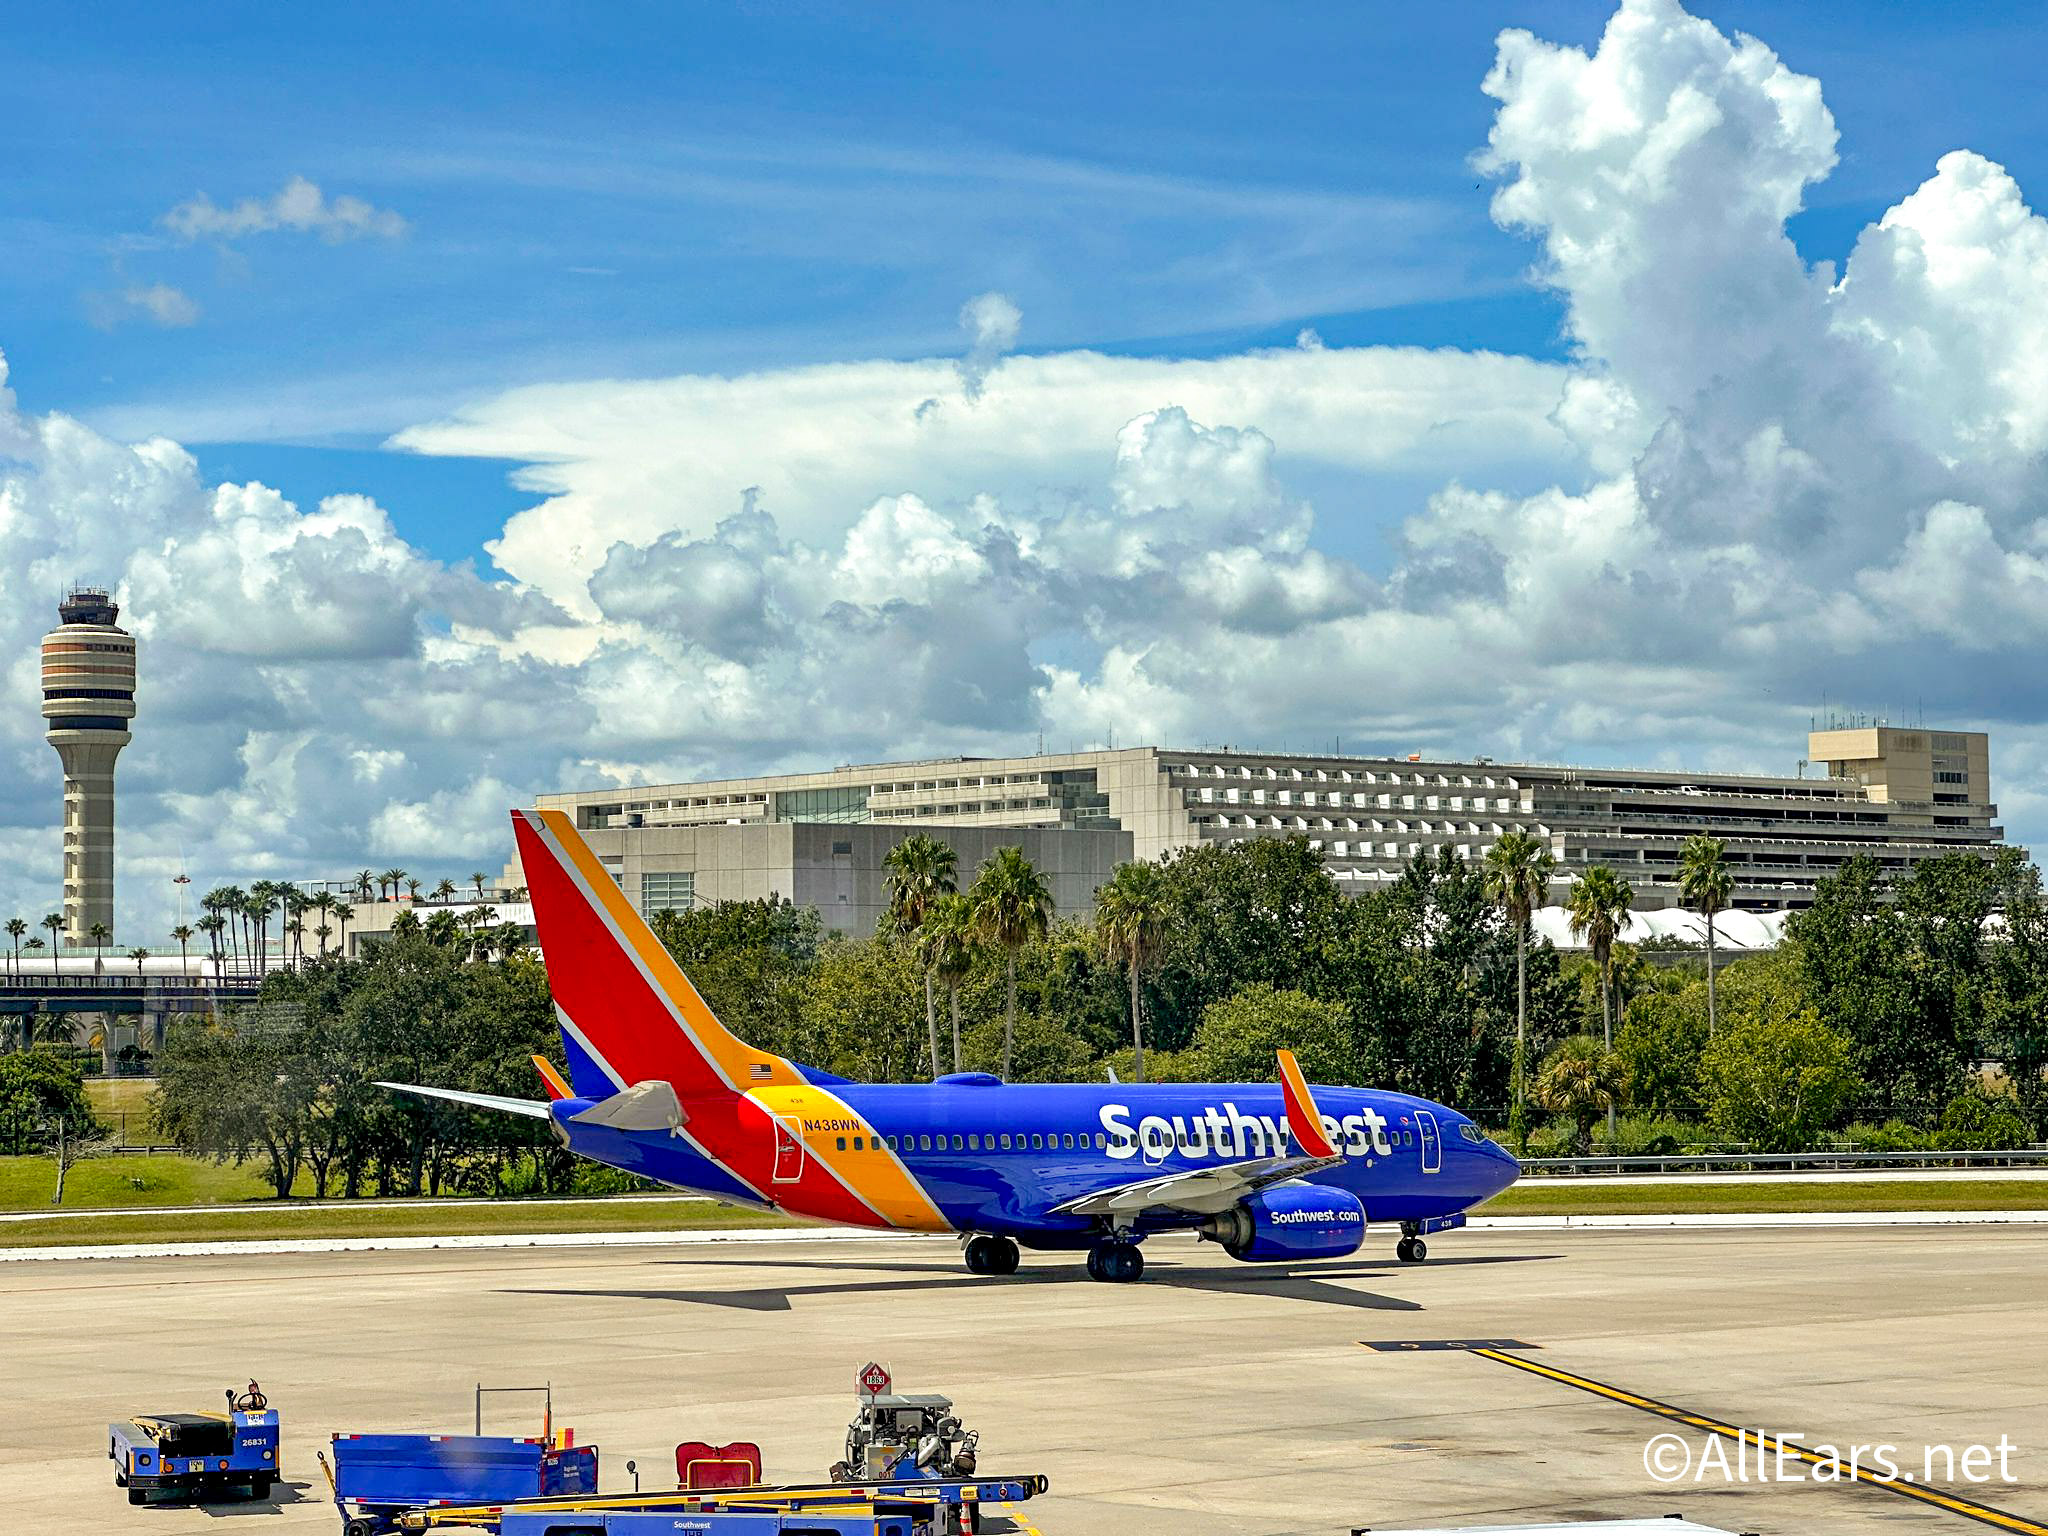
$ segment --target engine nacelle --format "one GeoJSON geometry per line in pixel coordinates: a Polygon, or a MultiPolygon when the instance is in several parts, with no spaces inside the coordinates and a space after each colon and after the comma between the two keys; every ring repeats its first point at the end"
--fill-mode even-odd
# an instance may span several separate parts
{"type": "Polygon", "coordinates": [[[1250,1263],[1342,1257],[1359,1250],[1368,1227],[1362,1203],[1352,1193],[1335,1187],[1312,1184],[1288,1184],[1265,1190],[1207,1221],[1197,1231],[1202,1238],[1220,1243],[1233,1258],[1250,1263]]]}

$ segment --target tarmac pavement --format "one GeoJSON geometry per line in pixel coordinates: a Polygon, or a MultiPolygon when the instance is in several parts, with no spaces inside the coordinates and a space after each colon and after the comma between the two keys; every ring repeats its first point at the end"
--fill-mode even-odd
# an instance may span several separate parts
{"type": "MultiPolygon", "coordinates": [[[[1924,1446],[2007,1445],[2013,1481],[1956,1487],[1997,1509],[2048,1522],[2048,1332],[2041,1315],[2048,1231],[2038,1226],[1656,1231],[1486,1231],[1444,1235],[1425,1266],[1397,1265],[1381,1232],[1352,1260],[1278,1267],[1240,1265],[1188,1239],[1151,1242],[1147,1279],[1134,1287],[1088,1283],[1074,1258],[1029,1255],[1014,1279],[969,1277],[946,1240],[830,1242],[807,1237],[678,1248],[458,1250],[48,1262],[0,1266],[0,1529],[43,1532],[332,1531],[340,1527],[313,1456],[333,1431],[469,1431],[475,1385],[553,1384],[557,1423],[602,1446],[606,1488],[626,1488],[629,1456],[655,1486],[680,1439],[758,1440],[772,1481],[817,1477],[839,1454],[859,1365],[878,1358],[903,1390],[945,1392],[982,1436],[983,1470],[1046,1473],[1054,1490],[1019,1513],[1046,1536],[1215,1536],[1678,1513],[1738,1532],[1966,1531],[1966,1516],[1865,1486],[1759,1481],[1747,1447],[1743,1482],[1723,1480],[1706,1432],[1660,1420],[1641,1406],[1443,1344],[1494,1341],[1550,1370],[1740,1427],[1848,1447],[1885,1443],[1917,1474],[1924,1446]],[[130,1509],[112,1482],[104,1423],[135,1412],[209,1409],[254,1375],[283,1414],[286,1482],[274,1504],[130,1509]],[[1704,1481],[1656,1482],[1644,1466],[1646,1441],[1677,1430],[1704,1481]]],[[[485,1418],[493,1433],[537,1433],[537,1417],[503,1399],[485,1418]]]]}

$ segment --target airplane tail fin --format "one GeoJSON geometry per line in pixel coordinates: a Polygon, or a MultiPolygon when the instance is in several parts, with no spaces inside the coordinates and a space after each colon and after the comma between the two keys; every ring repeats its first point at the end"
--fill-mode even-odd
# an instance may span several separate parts
{"type": "Polygon", "coordinates": [[[601,1098],[646,1081],[666,1081],[683,1097],[741,1093],[758,1086],[802,1083],[803,1077],[788,1061],[750,1046],[726,1030],[596,856],[591,853],[566,814],[550,810],[514,810],[514,830],[575,1092],[580,1097],[601,1098]]]}

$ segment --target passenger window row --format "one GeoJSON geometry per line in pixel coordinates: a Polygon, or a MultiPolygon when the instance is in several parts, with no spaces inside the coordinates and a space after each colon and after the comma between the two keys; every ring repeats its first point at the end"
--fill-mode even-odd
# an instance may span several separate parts
{"type": "MultiPolygon", "coordinates": [[[[872,1137],[875,1150],[885,1148],[894,1151],[942,1151],[1107,1150],[1111,1140],[1105,1133],[1030,1133],[1018,1132],[886,1136],[872,1137]]],[[[856,1151],[867,1150],[867,1137],[853,1136],[850,1149],[856,1151]]],[[[840,1136],[836,1143],[838,1151],[849,1150],[849,1137],[840,1136]]],[[[1119,1146],[1127,1139],[1119,1138],[1119,1146]]]]}

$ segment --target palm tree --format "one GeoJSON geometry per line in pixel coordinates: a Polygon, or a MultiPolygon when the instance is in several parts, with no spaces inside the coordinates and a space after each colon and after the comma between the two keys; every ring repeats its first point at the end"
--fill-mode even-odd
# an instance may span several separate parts
{"type": "Polygon", "coordinates": [[[1512,1069],[1511,1129],[1519,1152],[1527,1151],[1526,1097],[1527,1007],[1526,958],[1532,914],[1545,900],[1555,860],[1549,849],[1520,829],[1505,833],[1486,854],[1483,879],[1487,897],[1505,912],[1516,935],[1517,983],[1516,1038],[1512,1069]]]}
{"type": "Polygon", "coordinates": [[[27,931],[27,925],[24,920],[17,916],[9,918],[5,925],[5,932],[13,942],[13,972],[18,977],[20,973],[20,957],[23,937],[27,931]]]}
{"type": "Polygon", "coordinates": [[[1137,862],[1121,864],[1095,894],[1097,928],[1109,957],[1126,965],[1129,975],[1131,1020],[1134,1049],[1133,1080],[1144,1081],[1141,975],[1157,957],[1164,940],[1171,899],[1170,889],[1161,868],[1153,863],[1137,862]]]}
{"type": "Polygon", "coordinates": [[[401,868],[391,868],[378,877],[380,886],[383,890],[383,899],[395,901],[399,889],[406,877],[406,872],[401,868]]]}
{"type": "Polygon", "coordinates": [[[128,953],[128,958],[135,961],[138,977],[143,974],[143,964],[150,956],[150,951],[146,948],[133,948],[128,953]]]}
{"type": "MultiPolygon", "coordinates": [[[[919,831],[893,846],[884,857],[889,920],[896,930],[916,942],[935,902],[941,897],[956,892],[957,853],[950,845],[919,831]]],[[[941,1074],[933,972],[928,962],[922,965],[932,1076],[941,1074]]]]}
{"type": "MultiPolygon", "coordinates": [[[[1613,1045],[1613,946],[1628,920],[1634,897],[1632,886],[1606,865],[1591,865],[1573,885],[1569,901],[1569,927],[1574,936],[1586,938],[1592,953],[1600,983],[1604,1049],[1611,1052],[1613,1045]]],[[[1610,1141],[1614,1130],[1614,1108],[1611,1098],[1607,1110],[1610,1141]]]]}
{"type": "Polygon", "coordinates": [[[95,922],[87,929],[87,936],[95,949],[95,974],[100,973],[103,969],[103,950],[112,937],[110,926],[102,922],[95,922]]]}
{"type": "Polygon", "coordinates": [[[1586,940],[1596,967],[1601,989],[1604,1046],[1611,1050],[1613,1021],[1611,1003],[1613,947],[1628,920],[1634,897],[1633,888],[1610,867],[1596,864],[1588,867],[1572,887],[1569,898],[1569,925],[1572,935],[1586,940]]]}
{"type": "Polygon", "coordinates": [[[477,900],[481,902],[484,897],[484,883],[487,877],[483,872],[475,872],[468,877],[475,886],[477,900]]]}
{"type": "Polygon", "coordinates": [[[320,956],[324,959],[326,952],[326,938],[333,932],[326,920],[333,913],[337,900],[331,892],[321,891],[312,899],[312,906],[316,914],[317,925],[314,932],[320,940],[320,956]]]}
{"type": "Polygon", "coordinates": [[[435,886],[432,893],[435,899],[445,902],[454,894],[456,887],[453,881],[444,876],[435,886]]]}
{"type": "Polygon", "coordinates": [[[498,921],[499,915],[493,907],[485,905],[471,908],[464,918],[464,922],[471,930],[472,941],[471,948],[471,959],[488,959],[488,946],[492,940],[491,931],[498,921]]]}
{"type": "Polygon", "coordinates": [[[275,902],[273,883],[266,881],[253,882],[244,904],[244,912],[253,936],[253,953],[256,957],[259,976],[267,974],[267,923],[275,902]]]}
{"type": "Polygon", "coordinates": [[[182,923],[172,929],[170,935],[180,946],[181,962],[181,977],[189,972],[188,952],[189,941],[195,936],[193,928],[182,923]]]}
{"type": "Polygon", "coordinates": [[[1715,975],[1716,971],[1716,915],[1726,909],[1732,897],[1733,877],[1724,862],[1725,842],[1702,834],[1689,837],[1682,848],[1679,885],[1683,902],[1701,914],[1705,920],[1707,936],[1707,983],[1710,1038],[1716,1033],[1715,975]]]}
{"type": "Polygon", "coordinates": [[[408,876],[405,881],[408,898],[417,902],[421,882],[417,877],[408,876]]]}
{"type": "Polygon", "coordinates": [[[239,964],[247,945],[240,941],[245,938],[247,893],[238,886],[228,885],[216,889],[210,897],[218,903],[219,914],[225,919],[224,931],[226,936],[228,956],[239,964]]]}
{"type": "Polygon", "coordinates": [[[314,930],[320,944],[320,956],[324,959],[327,952],[327,942],[334,932],[333,926],[322,920],[314,930]]]}
{"type": "Polygon", "coordinates": [[[1611,1123],[1619,1090],[1619,1071],[1610,1051],[1588,1036],[1581,1035],[1562,1041],[1545,1062],[1536,1080],[1536,1099],[1546,1110],[1571,1118],[1575,1126],[1575,1152],[1582,1157],[1591,1155],[1592,1124],[1604,1111],[1611,1123]]]}
{"type": "Polygon", "coordinates": [[[61,935],[64,925],[64,919],[61,913],[49,913],[41,920],[39,925],[51,933],[50,947],[53,959],[61,954],[61,935]]]}
{"type": "Polygon", "coordinates": [[[999,847],[982,866],[970,892],[975,924],[982,938],[1005,951],[1006,997],[1001,1077],[1007,1082],[1012,1065],[1016,1006],[1016,959],[1023,946],[1047,933],[1054,904],[1046,882],[1018,846],[999,847]]]}
{"type": "Polygon", "coordinates": [[[347,924],[355,915],[353,906],[346,903],[337,903],[333,910],[338,927],[337,948],[345,956],[346,932],[347,924]]]}
{"type": "Polygon", "coordinates": [[[917,933],[918,956],[929,976],[935,976],[947,989],[951,1022],[953,1071],[958,1072],[963,1068],[958,987],[971,970],[979,944],[969,897],[956,891],[942,894],[933,901],[917,933]]]}
{"type": "Polygon", "coordinates": [[[355,894],[357,900],[368,904],[373,898],[373,886],[376,879],[375,873],[367,868],[359,872],[355,882],[355,894]]]}
{"type": "Polygon", "coordinates": [[[199,930],[207,935],[215,968],[215,979],[220,977],[224,960],[223,934],[227,926],[226,919],[217,911],[212,911],[198,923],[199,930]]]}

